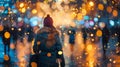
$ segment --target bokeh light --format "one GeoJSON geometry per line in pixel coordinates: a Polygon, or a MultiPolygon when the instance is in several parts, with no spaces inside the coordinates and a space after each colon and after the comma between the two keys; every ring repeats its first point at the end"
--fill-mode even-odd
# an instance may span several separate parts
{"type": "Polygon", "coordinates": [[[36,8],[35,10],[34,8],[32,11],[32,14],[36,14],[37,12],[36,8]]]}
{"type": "Polygon", "coordinates": [[[89,22],[87,20],[84,25],[86,28],[89,28],[90,26],[89,22]]]}
{"type": "Polygon", "coordinates": [[[92,45],[90,43],[88,46],[87,44],[87,49],[88,51],[93,49],[92,45]]]}
{"type": "Polygon", "coordinates": [[[5,3],[7,4],[4,4],[4,7],[9,7],[9,3],[5,3]]]}
{"type": "Polygon", "coordinates": [[[107,8],[107,12],[110,13],[112,12],[112,9],[109,5],[107,8]]]}
{"type": "Polygon", "coordinates": [[[93,21],[89,21],[89,25],[92,26],[94,26],[94,22],[93,21]]]}
{"type": "Polygon", "coordinates": [[[13,13],[17,13],[19,11],[17,9],[13,9],[12,11],[13,13]]]}
{"type": "Polygon", "coordinates": [[[104,22],[100,22],[99,24],[100,28],[104,28],[105,27],[105,23],[104,22]]]}
{"type": "Polygon", "coordinates": [[[3,12],[5,8],[2,6],[0,6],[0,12],[2,13],[3,12]]]}
{"type": "Polygon", "coordinates": [[[9,56],[8,55],[4,55],[4,60],[7,61],[9,60],[9,56]]]}
{"type": "Polygon", "coordinates": [[[18,23],[19,22],[23,20],[22,17],[18,17],[17,21],[18,19],[18,23]]]}
{"type": "Polygon", "coordinates": [[[26,5],[24,3],[20,3],[19,7],[22,8],[26,5]]]}
{"type": "Polygon", "coordinates": [[[42,21],[43,19],[35,16],[33,17],[31,17],[30,20],[30,25],[33,27],[40,24],[42,25],[42,21]]]}
{"type": "Polygon", "coordinates": [[[58,54],[61,55],[64,53],[62,51],[58,51],[58,54]]]}
{"type": "Polygon", "coordinates": [[[32,26],[36,26],[38,23],[38,17],[33,17],[31,18],[30,19],[30,25],[32,26]]]}
{"type": "Polygon", "coordinates": [[[84,16],[84,20],[89,20],[89,16],[84,16]]]}
{"type": "Polygon", "coordinates": [[[77,16],[77,20],[82,20],[83,18],[83,17],[81,13],[78,13],[77,16]]]}
{"type": "Polygon", "coordinates": [[[48,52],[47,55],[49,57],[51,57],[52,56],[50,52],[48,52]]]}
{"type": "Polygon", "coordinates": [[[37,63],[35,62],[31,62],[31,67],[37,67],[37,63]]]}
{"type": "Polygon", "coordinates": [[[115,24],[116,23],[112,20],[109,21],[109,22],[111,26],[114,26],[115,24]]]}
{"type": "Polygon", "coordinates": [[[86,15],[87,13],[86,9],[82,9],[82,13],[81,11],[82,15],[86,15]]]}
{"type": "Polygon", "coordinates": [[[98,22],[98,18],[96,16],[94,19],[94,22],[98,22]]]}
{"type": "Polygon", "coordinates": [[[84,20],[80,20],[79,24],[83,25],[85,22],[84,20]]]}
{"type": "Polygon", "coordinates": [[[10,38],[10,33],[8,31],[4,33],[4,37],[7,39],[10,38]]]}
{"type": "Polygon", "coordinates": [[[38,40],[37,45],[40,45],[41,42],[39,41],[38,40]]]}
{"type": "Polygon", "coordinates": [[[3,31],[4,28],[1,24],[0,27],[0,31],[3,31]]]}
{"type": "Polygon", "coordinates": [[[100,10],[104,10],[104,5],[102,4],[98,4],[98,9],[100,10]]]}
{"type": "Polygon", "coordinates": [[[10,48],[13,49],[15,49],[15,44],[11,43],[13,44],[10,44],[10,48]]]}
{"type": "Polygon", "coordinates": [[[24,22],[27,24],[29,24],[29,20],[26,16],[24,19],[24,22]]]}
{"type": "Polygon", "coordinates": [[[113,10],[112,14],[113,14],[114,17],[117,17],[118,15],[118,11],[117,10],[113,10]]]}
{"type": "Polygon", "coordinates": [[[94,2],[90,1],[89,4],[90,6],[94,6],[94,2]]]}
{"type": "Polygon", "coordinates": [[[21,31],[21,28],[18,28],[18,31],[21,31]]]}
{"type": "Polygon", "coordinates": [[[102,31],[98,29],[96,33],[96,36],[101,37],[102,35],[102,31]]]}
{"type": "Polygon", "coordinates": [[[8,10],[4,10],[4,13],[7,14],[8,14],[8,10]]]}
{"type": "Polygon", "coordinates": [[[26,12],[26,8],[22,8],[21,11],[23,13],[25,13],[26,12]]]}
{"type": "Polygon", "coordinates": [[[30,22],[30,25],[33,27],[37,25],[38,25],[38,21],[37,20],[33,20],[35,21],[30,22]]]}

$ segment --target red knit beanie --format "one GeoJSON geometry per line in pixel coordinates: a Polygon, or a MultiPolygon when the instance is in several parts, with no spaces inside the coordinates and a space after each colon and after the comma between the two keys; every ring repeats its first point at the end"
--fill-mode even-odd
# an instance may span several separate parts
{"type": "Polygon", "coordinates": [[[45,17],[44,22],[44,26],[51,27],[53,27],[53,19],[49,16],[51,15],[47,15],[47,17],[45,17]]]}

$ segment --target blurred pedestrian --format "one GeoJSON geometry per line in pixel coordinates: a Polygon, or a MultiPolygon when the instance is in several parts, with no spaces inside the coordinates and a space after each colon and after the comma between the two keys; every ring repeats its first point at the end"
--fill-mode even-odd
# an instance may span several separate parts
{"type": "Polygon", "coordinates": [[[5,46],[4,45],[4,50],[5,54],[9,55],[10,47],[10,43],[11,33],[10,28],[8,24],[4,25],[4,28],[2,32],[2,37],[3,43],[5,46]],[[8,51],[7,52],[7,50],[8,50],[8,51]]]}
{"type": "Polygon", "coordinates": [[[2,32],[2,40],[4,45],[4,63],[5,65],[9,65],[10,61],[10,54],[9,56],[10,52],[9,54],[10,50],[10,42],[11,36],[10,25],[8,24],[4,24],[4,28],[2,32]],[[6,56],[8,59],[5,58],[6,56]]]}
{"type": "Polygon", "coordinates": [[[118,34],[117,32],[118,38],[118,44],[119,42],[118,46],[120,47],[120,27],[119,25],[117,30],[118,34]]]}
{"type": "Polygon", "coordinates": [[[10,29],[11,33],[12,42],[15,46],[16,48],[17,41],[17,37],[18,39],[17,33],[18,31],[16,26],[12,26],[10,29]]]}
{"type": "Polygon", "coordinates": [[[19,22],[18,21],[17,28],[17,34],[18,38],[22,43],[25,35],[25,25],[23,21],[19,22]]]}
{"type": "Polygon", "coordinates": [[[117,38],[118,44],[116,53],[120,55],[120,26],[118,25],[115,30],[117,32],[115,33],[117,36],[117,38]]]}
{"type": "Polygon", "coordinates": [[[61,67],[64,67],[65,65],[65,63],[62,50],[62,46],[60,41],[59,34],[55,27],[53,25],[53,19],[49,16],[51,15],[47,15],[47,17],[45,17],[44,22],[44,27],[40,29],[37,33],[37,35],[36,35],[34,44],[33,49],[35,53],[36,55],[37,53],[37,60],[38,58],[37,66],[40,67],[58,67],[60,63],[61,67]]]}
{"type": "Polygon", "coordinates": [[[26,25],[25,35],[27,36],[27,40],[28,42],[32,42],[34,38],[34,34],[33,29],[30,25],[26,25]]]}
{"type": "Polygon", "coordinates": [[[74,27],[70,26],[70,28],[68,29],[69,41],[71,50],[73,53],[74,50],[75,38],[76,31],[74,27]]]}
{"type": "Polygon", "coordinates": [[[110,35],[109,30],[106,25],[105,26],[102,30],[102,39],[103,51],[103,55],[104,59],[106,59],[106,55],[107,45],[108,44],[110,35]]]}
{"type": "Polygon", "coordinates": [[[82,27],[81,31],[82,31],[83,43],[86,44],[87,36],[87,28],[83,27],[82,27]]]}

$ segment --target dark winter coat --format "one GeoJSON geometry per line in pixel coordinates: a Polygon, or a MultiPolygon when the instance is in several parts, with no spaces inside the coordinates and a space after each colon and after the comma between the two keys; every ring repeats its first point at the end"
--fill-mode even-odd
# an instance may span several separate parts
{"type": "Polygon", "coordinates": [[[41,67],[58,67],[58,64],[56,63],[56,59],[59,58],[63,59],[62,60],[62,67],[64,67],[65,64],[64,61],[63,55],[59,55],[58,52],[61,51],[62,51],[62,46],[59,38],[59,34],[57,30],[53,27],[54,28],[47,27],[43,27],[45,28],[40,29],[37,34],[35,38],[35,40],[34,44],[33,49],[36,54],[38,54],[38,59],[37,57],[38,61],[38,66],[41,67]]]}

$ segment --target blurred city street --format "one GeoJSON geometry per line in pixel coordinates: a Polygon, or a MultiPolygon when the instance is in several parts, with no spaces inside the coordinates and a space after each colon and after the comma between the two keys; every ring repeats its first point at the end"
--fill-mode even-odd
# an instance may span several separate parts
{"type": "MultiPolygon", "coordinates": [[[[63,46],[63,50],[65,61],[65,67],[91,67],[95,66],[93,67],[106,67],[103,65],[107,64],[107,67],[119,67],[120,65],[120,55],[118,54],[116,54],[116,45],[117,43],[116,38],[110,38],[109,43],[109,45],[106,53],[107,57],[107,59],[105,60],[103,59],[102,54],[103,52],[102,47],[101,40],[93,44],[89,44],[94,46],[92,47],[88,47],[91,49],[89,49],[91,52],[89,52],[85,51],[83,47],[86,46],[82,44],[82,39],[80,34],[77,35],[79,36],[75,39],[79,39],[80,36],[80,41],[78,42],[79,41],[75,41],[77,42],[74,46],[74,50],[72,53],[70,49],[70,43],[69,45],[67,38],[68,40],[68,36],[66,34],[65,37],[65,42],[63,46]],[[89,66],[89,64],[89,62],[92,62],[92,61],[89,61],[86,59],[89,58],[89,59],[92,58],[93,60],[93,61],[94,62],[90,64],[91,65],[93,65],[93,66],[89,66]],[[90,58],[89,57],[87,54],[91,54],[93,56],[90,56],[90,58]],[[91,53],[92,51],[95,52],[93,54],[91,53]],[[94,51],[92,50],[96,50],[94,51]]],[[[11,57],[10,61],[10,65],[13,67],[18,67],[20,63],[21,66],[19,67],[21,67],[29,63],[29,61],[27,59],[27,57],[30,57],[26,55],[23,55],[21,59],[24,58],[27,60],[27,62],[22,61],[20,62],[17,60],[19,59],[15,50],[11,49],[9,53],[10,59],[11,57]]],[[[0,67],[5,67],[3,66],[4,64],[3,65],[4,59],[4,45],[0,37],[0,55],[1,53],[0,58],[0,67]]],[[[23,47],[20,51],[22,51],[24,53],[26,50],[25,51],[23,47]]]]}
{"type": "Polygon", "coordinates": [[[120,67],[120,0],[0,0],[0,67],[65,67],[116,67],[120,67]]]}

